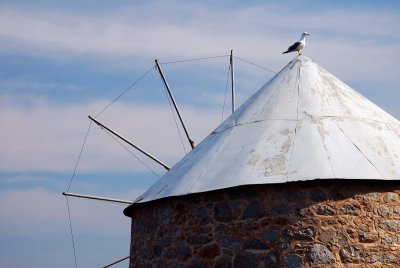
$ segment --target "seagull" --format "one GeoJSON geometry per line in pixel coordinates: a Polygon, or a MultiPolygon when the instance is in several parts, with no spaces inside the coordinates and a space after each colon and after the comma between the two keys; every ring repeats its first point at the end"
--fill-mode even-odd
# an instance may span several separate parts
{"type": "Polygon", "coordinates": [[[301,55],[300,50],[304,48],[306,44],[305,39],[305,38],[308,34],[308,37],[310,34],[306,32],[303,32],[299,41],[294,43],[294,44],[289,47],[288,50],[282,53],[283,54],[291,52],[297,51],[299,55],[301,55]]]}

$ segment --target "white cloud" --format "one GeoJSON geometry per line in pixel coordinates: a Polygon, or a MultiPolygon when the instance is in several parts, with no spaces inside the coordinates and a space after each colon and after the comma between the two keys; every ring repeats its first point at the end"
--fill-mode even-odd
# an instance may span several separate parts
{"type": "MultiPolygon", "coordinates": [[[[67,207],[65,197],[60,193],[54,192],[39,188],[31,188],[22,190],[4,190],[0,191],[0,197],[2,201],[0,204],[0,211],[2,218],[0,221],[0,235],[15,234],[22,236],[53,235],[62,232],[68,233],[69,228],[67,207]]],[[[77,234],[98,234],[129,235],[130,219],[124,216],[122,212],[125,206],[117,204],[112,204],[105,202],[74,198],[70,197],[69,201],[73,227],[77,234]]],[[[143,190],[132,190],[129,194],[133,199],[140,194],[143,190]]],[[[120,193],[124,196],[128,193],[120,193]]]]}
{"type": "Polygon", "coordinates": [[[109,53],[115,55],[128,55],[141,56],[188,57],[195,55],[215,55],[233,48],[249,56],[265,58],[264,50],[277,56],[268,58],[277,59],[285,41],[291,43],[304,28],[315,32],[336,45],[345,40],[350,48],[362,40],[363,47],[357,47],[365,52],[372,46],[384,46],[379,42],[370,42],[382,38],[397,38],[400,29],[397,23],[397,14],[385,9],[378,15],[372,10],[359,12],[339,10],[312,11],[294,14],[290,11],[270,5],[252,6],[238,9],[212,8],[199,4],[181,4],[179,9],[160,2],[153,4],[115,9],[106,14],[89,14],[84,16],[61,12],[57,10],[28,10],[21,8],[11,8],[3,7],[0,11],[0,34],[5,39],[10,38],[28,46],[38,47],[47,51],[67,51],[77,53],[109,53]],[[155,16],[162,13],[170,16],[155,16]],[[367,37],[369,42],[364,42],[367,37]]]}
{"type": "Polygon", "coordinates": [[[365,81],[378,80],[397,88],[397,52],[400,47],[399,39],[400,27],[397,21],[397,13],[388,9],[372,10],[337,9],[329,10],[319,9],[295,13],[291,10],[279,5],[268,4],[229,9],[190,3],[175,5],[170,5],[163,2],[156,2],[151,4],[112,9],[105,13],[73,14],[52,9],[26,9],[22,7],[3,6],[0,10],[0,48],[3,52],[30,53],[39,54],[44,57],[67,58],[73,55],[113,58],[121,65],[125,66],[122,62],[130,62],[145,58],[150,60],[161,57],[170,60],[225,54],[232,48],[239,55],[277,70],[287,61],[287,57],[280,55],[282,51],[300,36],[303,30],[311,31],[311,35],[305,53],[345,80],[365,81]]]}
{"type": "MultiPolygon", "coordinates": [[[[25,267],[29,265],[35,267],[50,266],[71,267],[73,258],[66,198],[59,193],[39,188],[22,189],[0,190],[0,212],[2,216],[0,220],[0,247],[2,251],[0,263],[4,265],[12,263],[16,267],[25,267]],[[23,241],[23,246],[15,244],[23,241]],[[22,255],[21,250],[27,250],[22,255]]],[[[131,219],[123,215],[123,210],[126,205],[70,197],[69,202],[75,245],[77,252],[79,266],[97,266],[104,265],[121,256],[120,255],[129,253],[129,243],[131,219]],[[93,251],[102,252],[102,256],[92,256],[93,251]]],[[[132,198],[136,197],[143,191],[138,189],[112,196],[116,198],[127,195],[132,198]]]]}
{"type": "MultiPolygon", "coordinates": [[[[57,104],[44,99],[34,99],[23,105],[14,103],[11,96],[11,100],[3,97],[0,109],[0,120],[5,131],[0,132],[0,145],[3,155],[7,156],[0,162],[0,171],[5,172],[50,171],[72,171],[90,122],[86,115],[93,114],[105,106],[107,102],[97,101],[89,103],[73,105],[57,104]]],[[[168,164],[172,165],[184,154],[171,113],[170,108],[153,105],[139,104],[117,102],[97,119],[122,135],[168,164]]],[[[87,172],[92,171],[148,171],[138,161],[129,155],[126,151],[95,124],[91,128],[78,170],[87,172]]],[[[220,118],[217,111],[203,109],[197,109],[183,106],[181,108],[185,120],[194,139],[197,143],[208,134],[216,125],[220,118]]],[[[162,172],[157,165],[150,161],[132,148],[133,152],[155,169],[162,172]]],[[[187,149],[188,147],[185,136],[183,136],[187,149]]]]}
{"type": "Polygon", "coordinates": [[[24,89],[22,90],[30,89],[34,89],[32,90],[39,89],[62,89],[71,91],[75,91],[82,90],[82,87],[77,86],[73,85],[68,85],[57,83],[50,83],[35,81],[31,78],[32,79],[24,79],[19,78],[17,82],[17,80],[4,80],[0,81],[0,88],[2,89],[13,90],[24,89]]]}
{"type": "MultiPolygon", "coordinates": [[[[73,256],[67,208],[65,197],[58,193],[39,188],[31,188],[22,190],[0,190],[0,196],[1,200],[0,205],[0,243],[1,253],[0,264],[5,267],[56,267],[71,267],[73,263],[73,256]]],[[[75,243],[78,257],[78,265],[83,267],[104,265],[129,252],[130,223],[131,219],[123,215],[124,205],[106,203],[98,201],[69,198],[71,216],[75,243]],[[98,255],[94,256],[92,252],[101,253],[98,255]]],[[[132,191],[128,193],[133,197],[138,195],[139,191],[132,191]]]]}

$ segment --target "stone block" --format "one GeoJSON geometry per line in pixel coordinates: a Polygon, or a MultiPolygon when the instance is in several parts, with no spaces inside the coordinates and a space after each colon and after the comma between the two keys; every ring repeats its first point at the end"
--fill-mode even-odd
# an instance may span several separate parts
{"type": "Polygon", "coordinates": [[[300,191],[290,191],[286,196],[287,201],[289,202],[293,202],[300,201],[305,199],[305,193],[300,191]]]}
{"type": "Polygon", "coordinates": [[[299,214],[303,217],[308,217],[312,215],[311,209],[308,207],[303,207],[305,208],[301,208],[299,211],[299,214]]]}
{"type": "Polygon", "coordinates": [[[173,268],[184,268],[184,264],[182,263],[170,263],[168,266],[168,267],[173,268]]]}
{"type": "Polygon", "coordinates": [[[161,257],[162,249],[161,247],[156,245],[156,246],[153,247],[153,249],[154,255],[159,257],[160,255],[161,257]]]}
{"type": "Polygon", "coordinates": [[[281,242],[277,244],[276,248],[281,251],[282,250],[287,249],[289,246],[289,244],[285,242],[281,242]]]}
{"type": "Polygon", "coordinates": [[[333,208],[327,205],[323,204],[317,206],[316,213],[319,215],[326,215],[324,216],[331,215],[335,215],[335,212],[333,208]]]}
{"type": "Polygon", "coordinates": [[[232,213],[230,208],[228,202],[219,202],[215,204],[214,209],[214,218],[218,221],[227,222],[232,220],[232,213]]]}
{"type": "Polygon", "coordinates": [[[377,202],[381,200],[381,194],[377,192],[370,192],[372,193],[367,193],[363,195],[365,200],[369,201],[373,201],[377,202]]]}
{"type": "Polygon", "coordinates": [[[389,254],[389,255],[384,256],[384,261],[387,263],[400,264],[400,262],[398,258],[399,257],[394,256],[396,255],[389,254]]]}
{"type": "Polygon", "coordinates": [[[166,237],[162,237],[160,240],[160,241],[159,245],[164,248],[168,247],[172,244],[173,240],[173,238],[169,236],[164,236],[166,237]]]}
{"type": "Polygon", "coordinates": [[[207,268],[208,266],[206,262],[201,260],[198,260],[194,259],[196,260],[191,260],[188,266],[188,268],[207,268]]]}
{"type": "Polygon", "coordinates": [[[293,231],[289,229],[284,229],[282,232],[282,238],[288,241],[291,241],[293,239],[294,235],[293,231]]]}
{"type": "Polygon", "coordinates": [[[232,262],[231,258],[225,257],[227,256],[223,256],[221,257],[216,259],[216,261],[214,262],[212,267],[215,268],[228,268],[232,267],[232,262]]]}
{"type": "Polygon", "coordinates": [[[264,261],[264,267],[269,268],[277,268],[278,266],[277,259],[276,255],[272,252],[269,252],[266,257],[264,261]]]}
{"type": "Polygon", "coordinates": [[[256,268],[257,266],[257,260],[255,255],[251,253],[247,252],[239,252],[234,258],[233,263],[233,267],[238,268],[256,268]]]}
{"type": "Polygon", "coordinates": [[[143,223],[141,222],[135,221],[134,223],[133,221],[132,228],[132,232],[137,233],[139,235],[143,235],[144,233],[144,228],[145,230],[143,223]]]}
{"type": "Polygon", "coordinates": [[[244,241],[243,245],[243,249],[249,249],[260,250],[264,250],[268,248],[268,246],[263,242],[257,239],[250,239],[252,240],[248,240],[244,241]]]}
{"type": "Polygon", "coordinates": [[[302,263],[302,257],[294,253],[288,253],[284,255],[283,260],[283,267],[286,268],[297,268],[301,267],[302,263]]]}
{"type": "Polygon", "coordinates": [[[259,202],[255,201],[253,201],[247,206],[243,213],[241,218],[244,219],[254,219],[262,217],[263,213],[260,205],[259,202]]]}
{"type": "Polygon", "coordinates": [[[234,250],[239,250],[241,247],[242,241],[240,238],[225,236],[217,236],[216,239],[217,242],[220,246],[234,250]]]}
{"type": "Polygon", "coordinates": [[[298,240],[303,240],[312,241],[314,237],[314,232],[313,228],[309,227],[306,227],[308,228],[297,230],[294,234],[294,238],[298,240]]]}
{"type": "Polygon", "coordinates": [[[191,257],[192,257],[192,251],[190,247],[186,246],[178,246],[177,248],[176,246],[176,251],[180,258],[184,259],[185,260],[191,257]]]}
{"type": "Polygon", "coordinates": [[[364,262],[364,259],[362,255],[362,251],[360,248],[356,248],[351,246],[349,246],[340,249],[340,256],[343,263],[359,263],[364,262]]]}
{"type": "Polygon", "coordinates": [[[352,204],[347,204],[343,205],[340,211],[341,214],[348,215],[358,216],[360,213],[360,207],[358,205],[352,204]]]}
{"type": "Polygon", "coordinates": [[[393,208],[393,212],[398,215],[400,215],[400,206],[396,206],[393,208]]]}
{"type": "Polygon", "coordinates": [[[210,221],[210,219],[208,215],[207,209],[206,209],[202,207],[200,208],[198,208],[197,212],[200,224],[208,224],[210,221]]]}
{"type": "Polygon", "coordinates": [[[149,248],[145,246],[143,246],[139,249],[138,254],[138,256],[145,258],[147,258],[149,256],[150,252],[149,248]]]}
{"type": "Polygon", "coordinates": [[[212,232],[212,227],[210,226],[206,226],[208,227],[202,227],[198,229],[198,233],[201,234],[208,234],[212,232]]]}
{"type": "Polygon", "coordinates": [[[273,206],[271,209],[271,214],[274,216],[284,216],[289,214],[289,206],[286,204],[280,204],[276,206],[273,206]]]}
{"type": "Polygon", "coordinates": [[[381,239],[381,243],[384,245],[388,245],[392,244],[393,240],[391,236],[392,235],[386,234],[384,234],[381,239]]]}
{"type": "Polygon", "coordinates": [[[212,259],[217,256],[220,255],[221,251],[220,248],[216,242],[209,244],[204,246],[201,248],[195,253],[197,257],[203,259],[207,260],[212,259]]]}
{"type": "Polygon", "coordinates": [[[397,201],[399,197],[398,198],[398,194],[393,192],[388,192],[390,193],[386,193],[384,196],[384,200],[386,203],[393,202],[397,201]]]}
{"type": "Polygon", "coordinates": [[[400,220],[388,219],[382,219],[381,221],[380,219],[378,226],[383,229],[389,231],[395,232],[400,231],[400,220]]]}
{"type": "Polygon", "coordinates": [[[192,235],[187,237],[186,242],[190,245],[200,245],[207,244],[213,240],[212,237],[203,235],[192,235]]]}
{"type": "Polygon", "coordinates": [[[377,211],[379,216],[386,217],[392,216],[393,213],[391,208],[385,204],[381,204],[381,206],[380,204],[377,211]]]}
{"type": "Polygon", "coordinates": [[[265,229],[261,234],[261,239],[270,243],[274,243],[279,239],[280,235],[280,234],[277,230],[271,229],[265,229]]]}
{"type": "Polygon", "coordinates": [[[361,243],[373,243],[377,241],[378,239],[377,235],[375,234],[374,234],[363,233],[358,235],[358,238],[361,243]]]}
{"type": "Polygon", "coordinates": [[[170,214],[169,209],[165,208],[167,209],[163,209],[160,216],[161,216],[161,222],[164,226],[165,225],[170,223],[170,214]]]}
{"type": "Polygon", "coordinates": [[[177,253],[176,255],[176,252],[174,248],[167,248],[164,253],[164,257],[168,258],[166,259],[171,259],[176,257],[177,253]]]}
{"type": "Polygon", "coordinates": [[[335,258],[333,254],[325,245],[321,244],[313,244],[310,248],[308,254],[308,256],[312,264],[318,265],[321,264],[328,264],[334,262],[335,258]]]}
{"type": "Polygon", "coordinates": [[[327,200],[328,198],[327,194],[322,190],[321,189],[317,189],[312,191],[309,193],[309,199],[314,202],[319,202],[327,200]]]}

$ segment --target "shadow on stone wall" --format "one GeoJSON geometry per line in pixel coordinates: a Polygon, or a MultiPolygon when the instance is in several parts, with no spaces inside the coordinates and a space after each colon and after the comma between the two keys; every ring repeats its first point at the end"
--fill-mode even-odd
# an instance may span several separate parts
{"type": "Polygon", "coordinates": [[[385,267],[399,267],[400,261],[400,181],[352,180],[315,180],[282,184],[243,186],[209,192],[178,197],[171,197],[134,206],[130,212],[132,217],[131,267],[297,267],[376,267],[385,264],[385,267]]]}

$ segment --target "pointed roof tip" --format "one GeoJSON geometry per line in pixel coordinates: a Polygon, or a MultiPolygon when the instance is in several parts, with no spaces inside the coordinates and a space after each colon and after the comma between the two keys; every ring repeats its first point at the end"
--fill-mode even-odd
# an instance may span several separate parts
{"type": "Polygon", "coordinates": [[[242,185],[280,183],[319,179],[363,179],[396,180],[400,179],[400,122],[304,55],[298,55],[198,145],[195,149],[190,152],[136,201],[140,203],[171,196],[177,196],[233,187],[242,185]],[[302,64],[292,64],[299,60],[302,64]]]}
{"type": "Polygon", "coordinates": [[[303,54],[299,54],[301,55],[297,55],[294,59],[293,57],[292,61],[300,60],[301,61],[305,61],[309,60],[313,61],[312,60],[303,54]]]}

